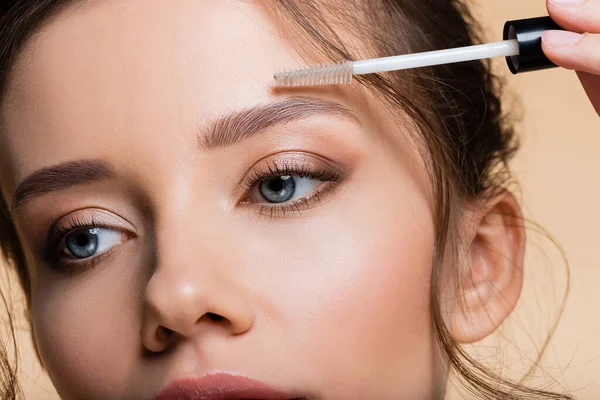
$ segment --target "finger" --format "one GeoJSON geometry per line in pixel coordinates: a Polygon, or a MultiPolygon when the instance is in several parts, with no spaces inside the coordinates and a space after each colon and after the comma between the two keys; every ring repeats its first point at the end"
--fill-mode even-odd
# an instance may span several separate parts
{"type": "Polygon", "coordinates": [[[586,72],[593,74],[600,75],[600,34],[581,34],[565,31],[547,31],[543,33],[542,42],[543,51],[550,60],[559,66],[569,69],[586,72]]]}
{"type": "Polygon", "coordinates": [[[547,5],[548,11],[553,20],[562,27],[567,30],[582,33],[600,33],[600,0],[547,0],[547,5]]]}
{"type": "Polygon", "coordinates": [[[578,75],[584,88],[598,115],[600,116],[600,76],[587,73],[583,72],[578,72],[578,75]]]}

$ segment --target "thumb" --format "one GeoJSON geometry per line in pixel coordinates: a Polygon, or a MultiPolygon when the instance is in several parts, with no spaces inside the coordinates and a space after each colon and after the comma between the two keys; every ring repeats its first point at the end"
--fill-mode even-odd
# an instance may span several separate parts
{"type": "Polygon", "coordinates": [[[595,74],[600,74],[600,34],[582,34],[565,31],[551,31],[543,32],[542,41],[542,48],[547,57],[556,64],[564,68],[587,72],[595,74]]]}

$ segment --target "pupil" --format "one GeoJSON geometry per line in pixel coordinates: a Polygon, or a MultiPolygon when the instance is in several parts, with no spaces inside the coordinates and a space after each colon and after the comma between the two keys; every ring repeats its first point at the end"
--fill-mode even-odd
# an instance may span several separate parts
{"type": "Polygon", "coordinates": [[[80,246],[84,246],[88,244],[89,243],[89,239],[84,235],[83,234],[79,234],[77,237],[77,244],[80,246]]]}
{"type": "Polygon", "coordinates": [[[271,181],[268,189],[274,192],[280,192],[284,187],[281,179],[276,179],[278,180],[273,180],[271,181]]]}
{"type": "Polygon", "coordinates": [[[65,239],[65,243],[68,250],[75,258],[87,258],[94,255],[97,250],[98,244],[98,235],[97,233],[98,229],[88,229],[84,230],[76,231],[68,235],[65,239]]]}
{"type": "Polygon", "coordinates": [[[286,202],[293,198],[296,190],[296,183],[292,176],[281,176],[279,177],[271,178],[261,183],[259,187],[259,191],[266,201],[273,203],[281,203],[286,202]]]}

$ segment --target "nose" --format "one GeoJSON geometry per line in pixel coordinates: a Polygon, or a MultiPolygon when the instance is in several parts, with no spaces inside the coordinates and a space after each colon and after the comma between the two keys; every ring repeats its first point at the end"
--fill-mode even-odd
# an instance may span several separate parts
{"type": "MultiPolygon", "coordinates": [[[[148,282],[144,295],[144,313],[141,336],[143,344],[147,350],[157,353],[165,351],[179,341],[188,339],[210,332],[222,335],[240,335],[249,330],[254,323],[255,312],[240,283],[236,279],[234,271],[221,264],[224,262],[215,256],[210,257],[197,246],[187,246],[195,250],[193,254],[174,251],[166,251],[158,257],[159,261],[156,270],[148,282]]],[[[222,253],[221,259],[225,258],[226,254],[222,253]]]]}

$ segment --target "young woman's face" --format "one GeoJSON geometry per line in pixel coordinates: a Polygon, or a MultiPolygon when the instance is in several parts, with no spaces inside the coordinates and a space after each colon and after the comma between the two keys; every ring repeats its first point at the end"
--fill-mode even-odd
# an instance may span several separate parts
{"type": "Polygon", "coordinates": [[[428,299],[434,232],[427,178],[421,159],[387,109],[370,102],[358,87],[278,92],[270,88],[274,70],[297,64],[300,58],[284,40],[266,9],[254,2],[216,1],[109,0],[81,3],[62,13],[30,41],[14,69],[2,114],[1,185],[24,246],[32,280],[31,319],[40,357],[64,399],[152,399],[174,381],[220,372],[246,376],[285,391],[284,398],[341,399],[433,398],[444,381],[430,320],[428,299]],[[393,135],[398,149],[383,139],[393,135]]]}

